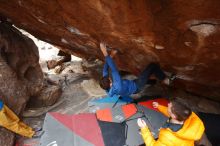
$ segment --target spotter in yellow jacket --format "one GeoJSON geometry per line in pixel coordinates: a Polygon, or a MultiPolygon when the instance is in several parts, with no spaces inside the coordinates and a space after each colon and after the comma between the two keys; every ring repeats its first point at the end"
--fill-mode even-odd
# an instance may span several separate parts
{"type": "Polygon", "coordinates": [[[171,128],[167,127],[162,127],[160,130],[159,135],[157,140],[154,139],[150,131],[143,120],[139,119],[138,120],[138,124],[140,128],[141,126],[141,134],[146,146],[194,146],[194,142],[198,140],[202,137],[203,134],[205,129],[203,123],[200,119],[194,112],[188,111],[189,112],[184,111],[184,108],[188,108],[175,100],[174,100],[169,103],[167,107],[162,106],[157,103],[154,103],[154,107],[160,109],[158,110],[171,119],[171,125],[173,120],[175,125],[179,125],[180,128],[176,131],[171,128]],[[182,113],[182,118],[181,116],[179,120],[178,118],[178,114],[180,117],[182,113]],[[185,115],[185,121],[184,119],[183,121],[184,117],[185,115]]]}
{"type": "Polygon", "coordinates": [[[11,111],[6,105],[5,106],[1,100],[0,101],[0,126],[1,126],[20,135],[31,138],[35,133],[32,129],[32,128],[28,126],[22,122],[20,120],[13,111],[11,111]]]}

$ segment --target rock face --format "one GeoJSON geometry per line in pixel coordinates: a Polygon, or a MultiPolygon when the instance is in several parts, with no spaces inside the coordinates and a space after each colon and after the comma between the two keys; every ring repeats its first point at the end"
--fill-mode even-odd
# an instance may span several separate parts
{"type": "MultiPolygon", "coordinates": [[[[1,23],[0,26],[0,85],[1,83],[0,90],[0,99],[7,105],[18,115],[25,107],[26,103],[30,97],[35,95],[41,90],[43,83],[43,74],[38,61],[39,61],[38,49],[32,40],[25,36],[21,34],[18,30],[11,26],[7,24],[1,23]]],[[[0,128],[0,146],[9,146],[13,145],[14,134],[5,129],[0,128]]]]}
{"type": "Polygon", "coordinates": [[[44,87],[42,91],[41,90],[40,94],[35,97],[31,98],[28,104],[29,107],[34,108],[44,107],[51,106],[56,103],[59,98],[60,97],[62,93],[62,89],[57,85],[52,85],[48,84],[48,85],[44,87]]]}
{"type": "Polygon", "coordinates": [[[137,75],[151,62],[160,62],[161,66],[167,71],[177,73],[179,78],[176,83],[176,86],[193,93],[220,100],[220,78],[219,74],[220,70],[220,0],[190,0],[192,1],[180,0],[176,1],[172,0],[168,1],[164,0],[144,0],[128,1],[91,0],[83,1],[61,0],[51,1],[39,0],[35,1],[27,0],[9,0],[5,1],[1,0],[0,13],[3,19],[12,23],[18,27],[24,29],[40,39],[62,47],[62,49],[72,54],[89,59],[94,58],[104,59],[98,48],[100,40],[106,42],[109,46],[119,48],[120,53],[116,58],[116,62],[120,69],[137,75]]]}

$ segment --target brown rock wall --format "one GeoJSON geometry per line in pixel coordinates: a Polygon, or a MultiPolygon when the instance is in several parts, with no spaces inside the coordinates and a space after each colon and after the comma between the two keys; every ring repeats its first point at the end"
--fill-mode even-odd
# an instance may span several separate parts
{"type": "Polygon", "coordinates": [[[219,99],[220,95],[219,91],[220,83],[220,79],[219,75],[220,69],[220,35],[220,1],[218,0],[172,0],[168,1],[164,0],[123,0],[119,1],[113,0],[78,0],[74,1],[70,0],[55,0],[57,1],[33,0],[1,0],[0,10],[0,14],[19,27],[24,29],[39,38],[48,42],[62,47],[62,49],[81,57],[87,58],[97,58],[104,59],[99,49],[99,42],[104,41],[110,46],[119,48],[121,54],[116,57],[116,61],[121,70],[128,71],[132,73],[137,74],[148,64],[153,61],[159,61],[164,69],[169,72],[175,72],[180,76],[175,85],[188,91],[198,94],[219,99]]]}
{"type": "MultiPolygon", "coordinates": [[[[32,40],[27,37],[23,35],[16,29],[11,26],[10,24],[0,23],[0,86],[0,99],[11,109],[18,115],[25,107],[27,102],[30,97],[36,95],[41,90],[43,83],[43,74],[39,64],[39,57],[38,50],[36,46],[32,40]]],[[[5,129],[0,128],[0,146],[12,146],[13,144],[14,134],[5,129]]]]}

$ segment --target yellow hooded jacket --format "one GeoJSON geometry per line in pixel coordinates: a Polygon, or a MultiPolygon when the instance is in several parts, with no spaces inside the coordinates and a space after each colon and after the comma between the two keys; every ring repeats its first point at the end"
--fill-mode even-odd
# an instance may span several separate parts
{"type": "MultiPolygon", "coordinates": [[[[185,121],[182,128],[176,132],[173,132],[171,129],[167,128],[162,128],[159,133],[158,140],[154,140],[154,139],[151,133],[148,128],[149,127],[145,127],[141,129],[141,134],[146,145],[147,146],[194,146],[194,141],[195,141],[199,140],[202,136],[204,132],[205,129],[203,123],[197,115],[193,112],[192,113],[189,118],[185,121]]],[[[169,117],[169,115],[167,111],[167,107],[166,107],[159,105],[158,109],[161,112],[168,117],[169,117]]]]}

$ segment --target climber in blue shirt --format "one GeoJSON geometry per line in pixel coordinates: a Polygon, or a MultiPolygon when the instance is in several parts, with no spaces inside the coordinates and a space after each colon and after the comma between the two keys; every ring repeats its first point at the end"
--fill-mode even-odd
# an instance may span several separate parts
{"type": "Polygon", "coordinates": [[[159,65],[155,63],[151,63],[151,64],[147,66],[137,79],[133,80],[122,79],[116,66],[112,58],[117,54],[117,50],[111,50],[110,56],[109,54],[108,54],[106,45],[104,43],[100,43],[100,48],[102,52],[105,57],[105,62],[103,70],[103,77],[101,78],[99,83],[100,83],[101,88],[102,88],[107,91],[109,96],[111,97],[115,95],[126,96],[140,92],[148,81],[151,75],[153,74],[160,80],[164,83],[164,84],[169,85],[171,81],[171,79],[166,76],[162,70],[161,70],[159,65]],[[111,70],[112,78],[109,77],[109,71],[108,73],[109,67],[111,70]]]}

